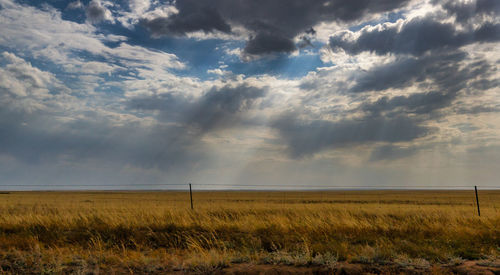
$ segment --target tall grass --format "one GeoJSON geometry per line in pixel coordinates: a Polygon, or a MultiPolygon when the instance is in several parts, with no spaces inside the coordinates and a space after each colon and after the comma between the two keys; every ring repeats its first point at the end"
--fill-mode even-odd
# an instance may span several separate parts
{"type": "Polygon", "coordinates": [[[112,270],[149,272],[171,270],[192,270],[201,272],[242,262],[303,265],[328,265],[338,261],[369,263],[398,262],[407,263],[441,263],[498,256],[500,252],[500,192],[483,190],[480,194],[482,217],[477,216],[473,191],[348,191],[344,192],[195,192],[193,196],[195,209],[190,211],[188,192],[15,192],[0,195],[0,269],[6,272],[41,271],[54,272],[112,270]]]}

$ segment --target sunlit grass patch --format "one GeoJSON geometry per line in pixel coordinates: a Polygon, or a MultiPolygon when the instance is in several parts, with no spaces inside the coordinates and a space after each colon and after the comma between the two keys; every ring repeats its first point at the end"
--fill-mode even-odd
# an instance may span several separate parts
{"type": "Polygon", "coordinates": [[[399,266],[425,269],[434,264],[458,264],[462,261],[498,258],[500,253],[500,192],[486,191],[488,200],[482,201],[482,217],[476,217],[473,192],[463,191],[360,191],[342,192],[194,192],[195,210],[190,209],[188,193],[184,192],[15,192],[1,196],[0,204],[0,247],[1,271],[18,273],[26,271],[55,273],[68,271],[89,272],[114,270],[144,272],[159,272],[167,270],[181,270],[204,273],[223,269],[233,264],[248,263],[296,266],[321,266],[334,267],[340,262],[379,265],[393,263],[399,266]]]}

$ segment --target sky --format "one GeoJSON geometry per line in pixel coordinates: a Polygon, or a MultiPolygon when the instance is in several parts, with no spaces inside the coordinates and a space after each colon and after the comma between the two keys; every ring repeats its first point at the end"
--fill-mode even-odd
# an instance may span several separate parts
{"type": "Polygon", "coordinates": [[[88,185],[110,189],[158,189],[158,184],[195,184],[313,186],[431,186],[442,187],[465,186],[500,186],[500,2],[496,0],[432,0],[428,1],[396,0],[168,0],[71,1],[61,0],[0,0],[0,188],[6,190],[29,189],[29,184],[49,189],[78,189],[88,185]]]}

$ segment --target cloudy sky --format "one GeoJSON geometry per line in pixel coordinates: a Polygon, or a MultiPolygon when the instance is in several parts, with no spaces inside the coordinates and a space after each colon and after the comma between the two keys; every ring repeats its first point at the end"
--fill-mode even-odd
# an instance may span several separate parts
{"type": "Polygon", "coordinates": [[[384,186],[455,186],[459,185],[500,186],[500,2],[496,0],[455,1],[365,0],[132,0],[128,1],[0,0],[0,185],[107,185],[149,188],[146,184],[216,184],[384,186]]]}

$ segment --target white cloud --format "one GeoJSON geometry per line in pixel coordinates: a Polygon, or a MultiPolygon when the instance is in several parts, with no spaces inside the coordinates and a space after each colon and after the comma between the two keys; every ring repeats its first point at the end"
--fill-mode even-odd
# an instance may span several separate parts
{"type": "Polygon", "coordinates": [[[0,56],[0,63],[6,64],[0,68],[0,104],[5,108],[19,109],[29,113],[44,108],[43,101],[54,97],[53,93],[67,92],[68,90],[52,73],[40,70],[34,67],[28,62],[12,53],[4,52],[0,56]]]}
{"type": "Polygon", "coordinates": [[[139,23],[140,19],[150,19],[158,17],[167,17],[178,12],[174,5],[156,5],[152,5],[151,1],[147,0],[132,0],[128,2],[129,10],[127,11],[119,11],[116,20],[120,22],[125,28],[134,29],[135,25],[139,23]]]}
{"type": "MultiPolygon", "coordinates": [[[[7,63],[4,68],[1,68],[5,76],[11,76],[17,79],[23,79],[26,84],[33,88],[41,88],[46,86],[46,84],[52,82],[53,78],[54,78],[52,74],[42,72],[36,68],[33,67],[23,59],[18,57],[14,54],[7,52],[3,52],[2,57],[3,61],[7,63]]],[[[26,96],[28,92],[27,89],[10,89],[8,90],[19,96],[26,96]]],[[[31,91],[30,90],[29,93],[38,94],[31,91]]]]}
{"type": "Polygon", "coordinates": [[[104,53],[108,53],[110,57],[115,57],[120,59],[124,63],[128,66],[145,66],[153,69],[160,68],[166,70],[172,68],[176,69],[180,69],[185,68],[185,64],[180,61],[174,54],[165,53],[160,51],[152,50],[139,46],[133,46],[126,43],[121,43],[119,47],[113,48],[106,48],[104,53]]]}
{"type": "Polygon", "coordinates": [[[67,9],[81,9],[83,8],[83,4],[78,0],[77,1],[71,2],[68,4],[67,9]]]}
{"type": "Polygon", "coordinates": [[[62,19],[60,12],[52,8],[41,10],[31,7],[18,4],[8,0],[0,0],[0,4],[3,8],[0,12],[0,23],[2,27],[0,34],[0,45],[17,51],[25,55],[31,55],[35,58],[48,60],[62,67],[69,72],[73,73],[90,74],[110,73],[125,67],[131,70],[138,69],[155,71],[184,68],[185,66],[175,55],[138,46],[132,46],[123,41],[119,46],[114,48],[107,46],[104,42],[117,42],[127,40],[122,36],[97,34],[97,28],[88,24],[80,24],[62,19]],[[82,53],[104,58],[109,63],[98,62],[86,60],[79,57],[82,53]]]}

